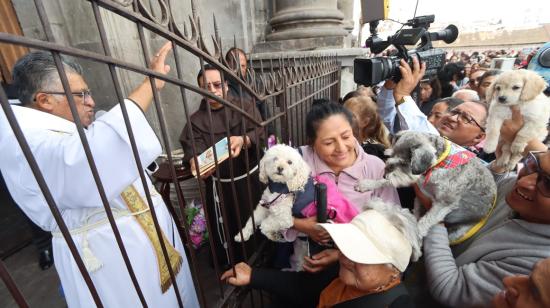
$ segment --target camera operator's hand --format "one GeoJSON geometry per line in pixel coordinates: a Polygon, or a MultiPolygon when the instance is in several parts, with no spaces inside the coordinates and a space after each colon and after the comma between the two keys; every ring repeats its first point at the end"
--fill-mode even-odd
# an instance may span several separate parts
{"type": "Polygon", "coordinates": [[[395,101],[399,102],[406,96],[410,96],[411,92],[413,91],[424,75],[426,68],[425,62],[420,65],[417,58],[413,56],[413,66],[412,70],[407,62],[403,59],[400,60],[400,64],[401,80],[397,84],[394,89],[393,93],[395,101]]]}

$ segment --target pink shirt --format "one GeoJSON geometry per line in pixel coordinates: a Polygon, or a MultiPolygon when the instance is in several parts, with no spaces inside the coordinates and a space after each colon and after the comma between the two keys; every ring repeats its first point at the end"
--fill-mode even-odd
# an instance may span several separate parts
{"type": "Polygon", "coordinates": [[[338,176],[325,164],[313,150],[311,146],[304,146],[300,147],[304,159],[308,164],[312,170],[312,176],[323,175],[333,180],[341,193],[361,212],[368,208],[368,201],[374,197],[378,197],[384,201],[400,205],[399,197],[395,188],[391,187],[386,187],[371,191],[361,193],[354,189],[359,180],[366,179],[383,179],[385,163],[377,157],[365,153],[357,142],[356,147],[357,158],[353,165],[341,171],[338,176]]]}

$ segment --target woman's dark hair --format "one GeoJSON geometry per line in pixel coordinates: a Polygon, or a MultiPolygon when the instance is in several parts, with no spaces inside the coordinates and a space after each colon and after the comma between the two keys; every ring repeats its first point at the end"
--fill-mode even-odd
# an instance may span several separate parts
{"type": "Polygon", "coordinates": [[[458,81],[464,78],[464,65],[460,62],[456,62],[454,63],[449,63],[444,66],[438,73],[438,78],[441,84],[441,97],[449,97],[453,95],[454,89],[450,82],[457,78],[458,81]]]}
{"type": "Polygon", "coordinates": [[[432,89],[432,93],[428,99],[428,101],[432,101],[441,98],[442,88],[441,89],[441,84],[437,76],[432,76],[429,80],[423,81],[421,82],[424,83],[428,83],[432,89]]]}
{"type": "Polygon", "coordinates": [[[493,76],[496,76],[502,73],[502,71],[498,69],[491,69],[487,71],[479,78],[479,82],[478,85],[482,85],[481,84],[485,78],[493,76]]]}
{"type": "Polygon", "coordinates": [[[339,104],[324,98],[320,99],[317,99],[313,101],[311,109],[308,113],[306,117],[306,133],[307,143],[312,146],[317,136],[317,130],[322,122],[331,116],[336,115],[340,115],[344,116],[351,126],[353,125],[353,116],[350,111],[345,108],[339,104]]]}

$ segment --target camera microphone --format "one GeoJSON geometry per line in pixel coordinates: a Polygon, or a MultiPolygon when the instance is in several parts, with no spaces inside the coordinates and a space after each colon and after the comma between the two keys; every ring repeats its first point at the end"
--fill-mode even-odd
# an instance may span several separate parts
{"type": "Polygon", "coordinates": [[[429,26],[435,19],[435,15],[417,16],[404,24],[413,28],[399,29],[394,35],[388,36],[387,40],[382,40],[377,37],[376,23],[372,23],[370,28],[371,36],[367,39],[366,44],[374,54],[381,52],[390,45],[394,45],[397,50],[397,54],[379,57],[358,57],[354,59],[354,81],[359,84],[370,86],[388,79],[398,82],[402,77],[399,68],[401,59],[407,61],[412,67],[412,58],[415,57],[426,65],[425,77],[435,76],[445,63],[446,52],[440,48],[433,48],[432,42],[441,40],[448,44],[454,42],[458,36],[458,28],[454,25],[449,25],[445,29],[435,32],[428,32],[429,26]],[[407,46],[415,46],[413,50],[407,50],[407,46]],[[420,39],[420,44],[417,44],[420,39]]]}
{"type": "Polygon", "coordinates": [[[457,39],[458,35],[458,29],[455,25],[451,24],[450,25],[445,28],[445,29],[435,32],[430,32],[430,38],[432,41],[443,40],[444,42],[448,44],[452,43],[457,39]]]}

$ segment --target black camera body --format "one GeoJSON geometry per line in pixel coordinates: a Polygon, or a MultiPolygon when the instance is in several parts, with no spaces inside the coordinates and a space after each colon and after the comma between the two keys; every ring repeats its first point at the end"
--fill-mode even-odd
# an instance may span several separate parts
{"type": "Polygon", "coordinates": [[[371,22],[370,27],[371,35],[366,42],[367,47],[374,53],[379,53],[386,49],[389,45],[394,45],[397,50],[397,55],[386,57],[376,57],[372,58],[364,57],[357,57],[354,61],[354,81],[359,84],[370,86],[378,83],[384,80],[391,79],[396,82],[400,80],[401,76],[399,68],[399,63],[402,58],[412,66],[412,58],[417,57],[421,63],[426,63],[426,69],[425,78],[436,74],[445,63],[446,54],[444,50],[432,47],[432,41],[438,40],[442,40],[449,44],[455,41],[458,35],[458,30],[455,25],[450,25],[443,30],[436,32],[428,32],[429,25],[434,21],[434,15],[415,17],[404,24],[413,27],[409,29],[401,29],[395,34],[384,41],[377,37],[376,29],[378,21],[371,22]],[[413,50],[408,51],[404,45],[416,45],[420,39],[421,43],[413,50]]]}

